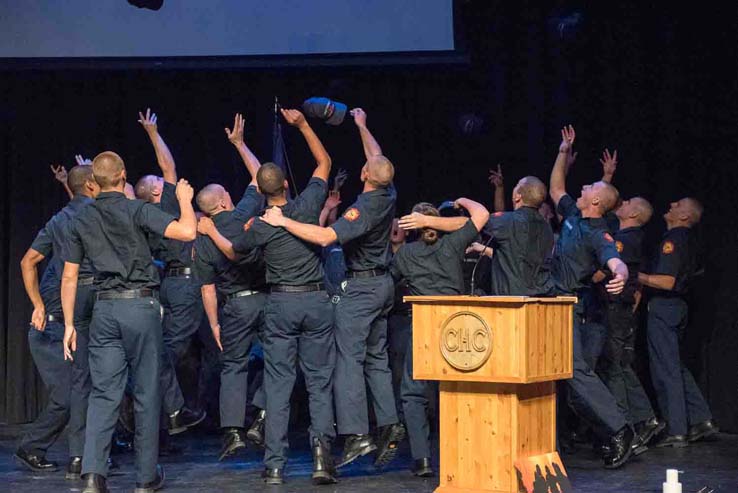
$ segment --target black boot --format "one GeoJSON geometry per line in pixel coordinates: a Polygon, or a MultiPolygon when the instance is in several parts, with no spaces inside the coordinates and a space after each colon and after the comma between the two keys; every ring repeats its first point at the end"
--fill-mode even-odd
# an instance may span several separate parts
{"type": "Polygon", "coordinates": [[[58,464],[54,462],[48,461],[42,456],[33,454],[19,448],[14,455],[14,457],[18,463],[35,472],[53,472],[58,470],[58,464]]]}
{"type": "Polygon", "coordinates": [[[266,468],[262,474],[264,481],[267,485],[280,485],[284,483],[283,474],[282,469],[274,468],[272,469],[266,468]]]}
{"type": "Polygon", "coordinates": [[[386,426],[381,429],[376,458],[374,464],[377,467],[381,467],[387,464],[393,460],[397,453],[399,444],[405,436],[405,429],[403,425],[399,423],[386,426]]]}
{"type": "Polygon", "coordinates": [[[185,406],[183,406],[180,410],[170,415],[168,421],[168,431],[169,435],[175,435],[183,432],[190,428],[195,426],[204,420],[207,414],[204,410],[194,411],[185,406]]]}
{"type": "Polygon", "coordinates": [[[335,470],[332,457],[330,452],[330,448],[322,442],[319,438],[315,437],[312,444],[313,462],[312,482],[316,485],[332,484],[337,483],[335,476],[335,470]]]}
{"type": "Polygon", "coordinates": [[[637,434],[632,446],[633,454],[637,456],[648,450],[648,444],[654,436],[662,432],[666,425],[664,422],[655,417],[653,417],[636,425],[637,434]]]}
{"type": "Polygon", "coordinates": [[[431,477],[435,474],[431,466],[430,458],[425,457],[414,461],[413,474],[418,477],[431,477]]]}
{"type": "Polygon", "coordinates": [[[98,474],[93,473],[89,473],[82,476],[82,478],[84,481],[84,487],[81,493],[109,493],[106,483],[106,478],[98,474]]]}
{"type": "Polygon", "coordinates": [[[239,450],[247,448],[244,439],[244,433],[242,428],[232,427],[230,428],[225,428],[224,431],[223,445],[219,455],[219,462],[234,454],[239,450]]]}
{"type": "Polygon", "coordinates": [[[152,493],[160,489],[164,486],[165,478],[165,474],[163,469],[161,465],[156,465],[156,475],[155,479],[149,482],[142,484],[137,482],[133,493],[152,493]]]}
{"type": "Polygon", "coordinates": [[[690,427],[687,438],[688,442],[694,442],[714,435],[718,433],[719,429],[713,420],[708,420],[701,423],[696,424],[690,427]]]}
{"type": "Polygon", "coordinates": [[[630,457],[632,453],[632,445],[635,435],[630,426],[627,425],[610,438],[610,452],[604,459],[604,467],[610,469],[618,468],[624,465],[630,457]]]}
{"type": "Polygon", "coordinates": [[[70,457],[70,459],[65,476],[65,479],[70,480],[79,480],[81,476],[82,457],[70,457]]]}
{"type": "Polygon", "coordinates": [[[370,435],[350,435],[345,440],[343,452],[341,459],[337,467],[342,467],[350,463],[359,457],[366,455],[378,449],[370,435]]]}
{"type": "Polygon", "coordinates": [[[248,430],[247,429],[246,437],[249,441],[261,448],[264,448],[264,430],[266,413],[265,410],[260,410],[248,430]]]}

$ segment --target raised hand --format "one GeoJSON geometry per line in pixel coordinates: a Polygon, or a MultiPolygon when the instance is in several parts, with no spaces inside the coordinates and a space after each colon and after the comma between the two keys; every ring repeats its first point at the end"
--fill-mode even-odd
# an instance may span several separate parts
{"type": "Polygon", "coordinates": [[[211,218],[207,217],[201,217],[198,222],[197,227],[197,232],[203,235],[208,236],[215,230],[215,225],[211,218]]]}
{"type": "Polygon", "coordinates": [[[408,230],[421,229],[427,226],[425,220],[426,216],[422,214],[417,212],[412,213],[404,216],[400,219],[398,224],[400,228],[407,231],[408,230]]]}
{"type": "Polygon", "coordinates": [[[175,193],[177,198],[180,202],[191,202],[193,198],[194,194],[194,190],[192,186],[184,179],[180,179],[177,184],[175,189],[175,193]]]}
{"type": "Polygon", "coordinates": [[[489,175],[488,179],[492,185],[496,187],[500,187],[504,185],[504,179],[501,168],[501,164],[497,164],[497,171],[490,169],[489,171],[489,175]]]}
{"type": "Polygon", "coordinates": [[[233,129],[231,130],[226,127],[225,130],[228,139],[233,145],[238,146],[244,142],[243,138],[244,126],[244,118],[240,113],[236,113],[234,120],[233,129]]]}
{"type": "Polygon", "coordinates": [[[404,230],[399,227],[399,219],[393,219],[392,227],[391,231],[390,240],[391,244],[398,245],[404,243],[406,238],[406,234],[404,230]]]}
{"type": "Polygon", "coordinates": [[[275,227],[283,227],[285,223],[286,219],[283,215],[281,208],[274,206],[275,207],[268,208],[263,216],[261,216],[261,220],[275,227]]]}
{"type": "Polygon", "coordinates": [[[298,110],[292,109],[280,109],[281,112],[284,118],[290,126],[300,127],[307,124],[306,120],[302,112],[298,110]]]}
{"type": "Polygon", "coordinates": [[[139,119],[138,121],[148,133],[157,133],[157,115],[151,112],[149,108],[147,108],[145,115],[139,111],[139,119]]]}
{"type": "Polygon", "coordinates": [[[617,166],[617,149],[611,154],[609,150],[605,148],[602,158],[599,160],[603,167],[603,172],[604,176],[612,178],[616,172],[617,166]]]}
{"type": "Polygon", "coordinates": [[[333,210],[337,208],[341,203],[341,197],[340,192],[336,190],[331,190],[329,193],[324,205],[325,208],[329,210],[333,210]]]}
{"type": "Polygon", "coordinates": [[[67,184],[67,179],[68,177],[66,168],[60,164],[58,165],[50,165],[51,170],[54,175],[55,179],[65,185],[67,184]]]}
{"type": "Polygon", "coordinates": [[[79,155],[75,155],[76,164],[81,166],[84,165],[91,165],[92,163],[91,159],[83,158],[83,156],[78,154],[79,155]]]}
{"type": "Polygon", "coordinates": [[[351,115],[354,119],[355,124],[359,127],[366,127],[366,122],[367,116],[365,112],[362,108],[355,108],[349,111],[351,115]]]}
{"type": "Polygon", "coordinates": [[[559,150],[560,153],[566,153],[571,154],[573,149],[574,144],[576,135],[573,126],[569,125],[564,127],[563,126],[561,133],[562,137],[562,141],[559,150]]]}
{"type": "Polygon", "coordinates": [[[340,168],[337,173],[336,177],[334,179],[334,185],[333,190],[335,191],[339,191],[340,189],[344,184],[346,180],[348,175],[346,170],[342,168],[340,168]]]}

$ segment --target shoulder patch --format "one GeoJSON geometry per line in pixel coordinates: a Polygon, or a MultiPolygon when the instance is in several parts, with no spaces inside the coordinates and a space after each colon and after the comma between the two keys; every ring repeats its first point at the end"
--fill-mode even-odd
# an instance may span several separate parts
{"type": "Polygon", "coordinates": [[[504,212],[495,212],[493,215],[493,217],[500,217],[504,215],[504,212]]]}
{"type": "Polygon", "coordinates": [[[675,247],[673,242],[669,240],[666,240],[662,245],[662,253],[667,255],[670,254],[674,252],[675,247]]]}
{"type": "Polygon", "coordinates": [[[603,235],[604,239],[609,242],[612,243],[614,242],[614,240],[612,236],[608,233],[606,231],[603,235]]]}
{"type": "Polygon", "coordinates": [[[351,222],[355,221],[359,218],[361,214],[359,210],[357,208],[353,207],[352,207],[345,212],[343,216],[345,219],[351,222]]]}
{"type": "Polygon", "coordinates": [[[251,218],[244,224],[243,229],[245,232],[249,230],[253,224],[256,218],[256,216],[255,216],[251,218]]]}
{"type": "Polygon", "coordinates": [[[620,241],[615,241],[616,251],[617,249],[618,253],[622,253],[624,249],[624,246],[622,242],[620,241]]]}

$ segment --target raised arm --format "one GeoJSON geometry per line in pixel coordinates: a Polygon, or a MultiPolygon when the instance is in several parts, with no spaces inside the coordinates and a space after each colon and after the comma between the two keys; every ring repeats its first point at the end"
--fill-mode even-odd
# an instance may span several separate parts
{"type": "Polygon", "coordinates": [[[332,190],[329,193],[319,217],[319,222],[320,226],[326,226],[331,224],[336,221],[338,207],[341,203],[340,191],[332,190]]]}
{"type": "Polygon", "coordinates": [[[410,230],[428,228],[443,232],[452,232],[462,228],[468,222],[468,218],[463,216],[451,217],[438,217],[425,215],[417,212],[401,217],[398,223],[399,227],[404,230],[410,230]]]}
{"type": "Polygon", "coordinates": [[[76,350],[76,331],[74,325],[74,311],[77,289],[79,269],[79,264],[69,262],[65,262],[61,282],[61,300],[64,319],[65,331],[63,341],[64,360],[73,360],[73,354],[76,350]]]}
{"type": "Polygon", "coordinates": [[[256,176],[261,164],[257,157],[253,153],[246,145],[243,138],[244,128],[244,118],[240,113],[235,115],[233,129],[231,130],[225,127],[225,132],[230,142],[235,146],[251,177],[251,182],[249,183],[256,186],[256,176]]]}
{"type": "Polygon", "coordinates": [[[201,217],[197,227],[198,233],[209,237],[220,251],[230,260],[235,261],[237,256],[232,246],[232,242],[222,235],[216,227],[211,218],[207,217],[201,217]]]}
{"type": "Polygon", "coordinates": [[[50,165],[50,168],[56,180],[60,182],[63,186],[68,195],[70,200],[73,198],[73,193],[70,188],[67,182],[68,177],[66,168],[60,164],[58,165],[50,165]]]}
{"type": "Polygon", "coordinates": [[[504,180],[500,164],[497,164],[497,171],[490,169],[489,181],[494,187],[494,195],[493,204],[495,212],[504,212],[505,208],[504,185],[504,180]]]}
{"type": "Polygon", "coordinates": [[[182,179],[177,183],[175,191],[180,209],[180,217],[169,224],[164,232],[164,236],[167,238],[188,242],[195,239],[197,231],[197,219],[193,208],[192,201],[194,193],[193,189],[185,179],[182,179]]]}
{"type": "Polygon", "coordinates": [[[338,238],[336,233],[332,228],[302,223],[293,220],[284,216],[279,207],[273,207],[268,209],[261,218],[266,223],[276,227],[282,227],[295,236],[307,242],[325,247],[337,241],[338,238]]]}
{"type": "Polygon", "coordinates": [[[456,200],[454,204],[456,208],[462,207],[468,211],[472,221],[478,232],[481,231],[488,221],[490,215],[487,209],[481,204],[470,199],[462,197],[456,200]]]}
{"type": "Polygon", "coordinates": [[[314,177],[320,178],[327,182],[331,171],[332,160],[318,137],[312,129],[303,115],[300,111],[292,109],[281,109],[280,111],[285,119],[290,125],[298,128],[305,139],[316,162],[316,168],[312,175],[314,177]]]}
{"type": "Polygon", "coordinates": [[[158,164],[161,170],[164,181],[173,185],[177,183],[177,176],[175,163],[172,155],[168,147],[161,136],[158,132],[157,121],[157,115],[152,113],[148,107],[145,115],[139,111],[139,122],[147,133],[151,141],[154,148],[158,164]]]}
{"type": "Polygon", "coordinates": [[[30,247],[20,262],[22,276],[26,292],[34,307],[31,321],[31,325],[36,329],[40,331],[44,330],[46,323],[46,316],[44,303],[40,293],[37,265],[46,257],[43,254],[30,247]]]}
{"type": "Polygon", "coordinates": [[[354,121],[359,131],[363,147],[367,160],[374,156],[383,155],[382,150],[378,143],[367,127],[366,122],[367,116],[363,109],[359,108],[355,108],[350,111],[350,114],[354,117],[354,121]]]}
{"type": "Polygon", "coordinates": [[[599,160],[603,167],[603,174],[602,181],[611,184],[615,173],[617,168],[617,149],[611,154],[608,149],[605,149],[602,158],[599,160]]]}
{"type": "Polygon", "coordinates": [[[562,141],[559,150],[550,178],[549,192],[556,208],[562,196],[566,194],[566,176],[568,172],[569,165],[569,161],[573,156],[573,146],[575,139],[575,130],[570,124],[568,127],[564,127],[561,132],[562,136],[562,141]]]}

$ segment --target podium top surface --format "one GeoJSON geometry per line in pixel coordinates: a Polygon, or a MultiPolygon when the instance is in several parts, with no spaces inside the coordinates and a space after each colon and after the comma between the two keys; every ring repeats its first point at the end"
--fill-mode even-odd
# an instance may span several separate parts
{"type": "Polygon", "coordinates": [[[514,304],[537,303],[561,303],[572,304],[577,302],[577,296],[539,297],[517,296],[473,296],[463,295],[461,296],[405,296],[404,300],[411,303],[416,302],[466,303],[469,304],[492,304],[509,303],[514,304]]]}

